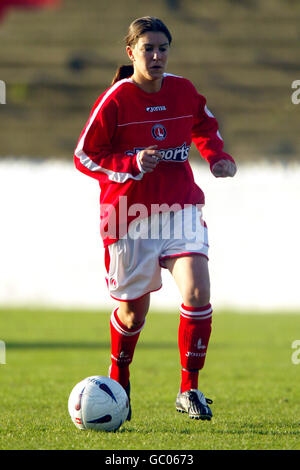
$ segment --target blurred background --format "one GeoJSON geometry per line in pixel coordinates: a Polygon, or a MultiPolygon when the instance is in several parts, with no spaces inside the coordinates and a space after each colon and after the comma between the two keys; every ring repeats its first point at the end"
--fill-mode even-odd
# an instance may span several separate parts
{"type": "MultiPolygon", "coordinates": [[[[0,79],[6,83],[6,104],[0,104],[0,305],[46,305],[99,308],[111,304],[104,280],[103,252],[99,232],[98,184],[75,171],[73,165],[73,151],[95,100],[109,86],[118,64],[128,63],[123,40],[131,20],[144,15],[159,16],[167,25],[174,36],[168,72],[188,77],[207,99],[208,106],[218,119],[226,150],[236,159],[239,169],[235,179],[215,180],[193,147],[191,159],[197,181],[206,194],[205,217],[209,227],[211,250],[210,259],[213,302],[215,306],[242,309],[298,309],[300,305],[297,281],[300,262],[299,249],[299,204],[300,106],[292,102],[292,82],[300,78],[300,1],[293,0],[154,0],[150,2],[142,0],[43,0],[1,0],[0,5],[0,79]]],[[[180,300],[171,280],[164,272],[164,289],[153,295],[153,306],[173,308],[180,300]]]]}

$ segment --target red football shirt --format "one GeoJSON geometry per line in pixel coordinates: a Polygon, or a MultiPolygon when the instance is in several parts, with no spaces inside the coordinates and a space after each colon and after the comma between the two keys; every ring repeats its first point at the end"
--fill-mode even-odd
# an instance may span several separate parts
{"type": "Polygon", "coordinates": [[[142,205],[150,216],[154,206],[165,204],[171,206],[175,204],[183,208],[185,204],[204,204],[204,195],[201,189],[196,185],[188,159],[191,143],[194,142],[202,157],[206,159],[211,166],[222,158],[233,161],[232,157],[223,151],[223,141],[218,130],[218,123],[206,105],[206,99],[199,93],[188,79],[165,73],[161,88],[157,93],[147,93],[134,83],[131,78],[120,80],[103,93],[96,101],[86,125],[81,134],[74,154],[75,164],[78,170],[98,180],[100,185],[101,231],[105,247],[125,235],[130,221],[141,215],[134,204],[142,205]],[[142,173],[137,163],[137,153],[143,149],[156,144],[163,157],[152,173],[142,173]]]}

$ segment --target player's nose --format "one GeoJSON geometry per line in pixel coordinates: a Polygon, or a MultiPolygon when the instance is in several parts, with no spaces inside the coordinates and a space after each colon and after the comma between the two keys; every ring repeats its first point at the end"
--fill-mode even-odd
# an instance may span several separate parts
{"type": "Polygon", "coordinates": [[[159,50],[155,50],[153,54],[153,58],[154,60],[158,60],[161,59],[161,54],[159,50]]]}

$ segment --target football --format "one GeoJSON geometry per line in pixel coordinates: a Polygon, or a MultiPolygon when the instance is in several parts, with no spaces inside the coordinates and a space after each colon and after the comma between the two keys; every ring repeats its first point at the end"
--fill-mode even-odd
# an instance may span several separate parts
{"type": "Polygon", "coordinates": [[[129,401],[126,393],[124,389],[119,383],[112,379],[104,376],[89,376],[75,385],[70,394],[68,402],[68,410],[72,420],[76,427],[82,430],[89,429],[99,431],[116,431],[123,424],[127,417],[129,409],[129,401]]]}

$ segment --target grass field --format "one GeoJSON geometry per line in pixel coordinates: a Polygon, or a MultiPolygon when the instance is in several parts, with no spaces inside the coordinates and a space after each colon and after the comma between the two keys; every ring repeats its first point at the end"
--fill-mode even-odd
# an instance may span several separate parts
{"type": "Polygon", "coordinates": [[[212,408],[215,418],[210,422],[194,421],[176,411],[174,405],[180,377],[177,344],[178,316],[164,313],[149,313],[146,324],[139,341],[131,369],[133,420],[123,425],[117,433],[101,433],[77,430],[69,418],[67,407],[68,396],[73,386],[84,377],[91,375],[106,375],[109,362],[109,315],[105,313],[44,311],[1,309],[0,314],[0,339],[6,343],[6,364],[0,364],[1,409],[0,416],[0,449],[35,449],[176,450],[214,449],[219,450],[273,449],[300,450],[300,366],[292,363],[292,342],[300,337],[300,314],[241,314],[225,312],[215,312],[214,327],[205,368],[201,373],[199,388],[214,401],[212,408]]]}

